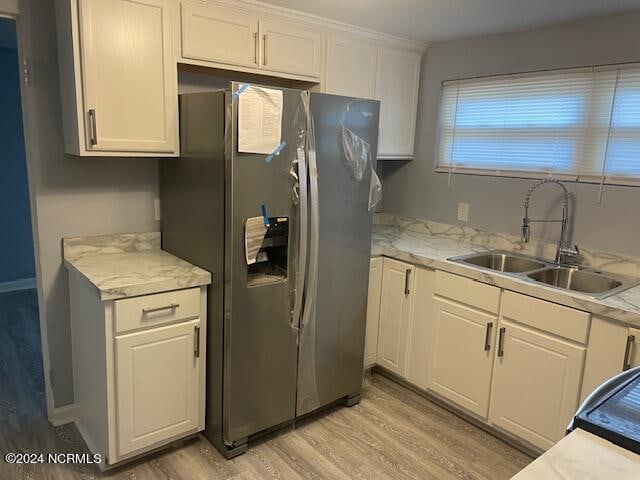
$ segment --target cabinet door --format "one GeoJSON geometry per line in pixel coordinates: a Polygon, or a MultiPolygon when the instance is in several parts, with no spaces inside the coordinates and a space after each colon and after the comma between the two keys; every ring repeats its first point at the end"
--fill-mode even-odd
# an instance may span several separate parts
{"type": "Polygon", "coordinates": [[[500,333],[503,346],[502,351],[498,350],[494,374],[490,419],[492,423],[545,450],[549,448],[564,436],[566,426],[577,408],[584,363],[585,348],[546,334],[513,324],[502,320],[500,333]]]}
{"type": "Polygon", "coordinates": [[[194,430],[198,427],[199,411],[199,360],[195,343],[199,341],[199,321],[192,321],[115,337],[115,348],[117,403],[117,426],[118,452],[121,456],[170,438],[194,430]]]}
{"type": "Polygon", "coordinates": [[[181,2],[182,42],[182,56],[191,59],[234,65],[257,68],[258,64],[257,54],[258,32],[258,20],[255,16],[244,14],[229,8],[193,2],[181,2]]]}
{"type": "Polygon", "coordinates": [[[427,372],[427,388],[482,417],[487,419],[493,360],[494,340],[497,321],[496,317],[470,307],[439,298],[435,298],[429,332],[430,343],[429,362],[427,372]]]}
{"type": "Polygon", "coordinates": [[[322,34],[318,31],[288,22],[260,21],[262,47],[260,68],[264,70],[315,78],[319,78],[321,70],[322,34]]]}
{"type": "Polygon", "coordinates": [[[410,51],[382,47],[378,48],[376,89],[375,98],[381,101],[378,158],[408,158],[413,157],[420,69],[421,54],[410,51]]]}
{"type": "Polygon", "coordinates": [[[429,326],[433,313],[433,300],[435,281],[435,271],[427,268],[418,267],[416,271],[416,278],[414,287],[415,293],[413,312],[410,319],[409,330],[407,365],[407,381],[421,388],[426,389],[430,347],[429,342],[429,326]]]}
{"type": "Polygon", "coordinates": [[[176,63],[172,53],[172,35],[168,0],[85,0],[79,3],[84,103],[84,114],[87,150],[96,151],[140,152],[175,152],[177,148],[177,82],[176,63]]]}
{"type": "Polygon", "coordinates": [[[377,363],[381,366],[395,373],[404,378],[406,377],[406,368],[408,341],[408,326],[413,307],[413,288],[415,273],[415,266],[394,260],[385,258],[383,264],[382,288],[378,340],[377,363]]]}
{"type": "Polygon", "coordinates": [[[370,263],[367,311],[366,323],[365,346],[365,354],[364,365],[366,369],[376,363],[376,357],[378,336],[382,282],[383,258],[373,258],[370,263]]]}
{"type": "Polygon", "coordinates": [[[325,92],[333,94],[359,98],[372,99],[375,95],[377,48],[369,42],[352,37],[332,34],[328,37],[327,48],[327,57],[325,75],[325,92]]]}

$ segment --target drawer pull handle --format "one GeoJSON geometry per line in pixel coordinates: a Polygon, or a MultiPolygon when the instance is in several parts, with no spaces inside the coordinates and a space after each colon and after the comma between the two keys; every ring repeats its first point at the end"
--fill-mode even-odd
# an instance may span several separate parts
{"type": "Polygon", "coordinates": [[[625,353],[624,360],[623,370],[625,371],[630,369],[631,367],[630,358],[632,346],[635,341],[635,335],[628,335],[627,340],[625,353]]]}
{"type": "Polygon", "coordinates": [[[504,353],[504,341],[505,327],[501,327],[499,331],[499,342],[497,356],[499,357],[503,357],[504,353]]]}
{"type": "Polygon", "coordinates": [[[254,62],[257,66],[258,62],[258,52],[259,48],[258,43],[258,32],[254,32],[253,34],[254,42],[254,62]]]}
{"type": "Polygon", "coordinates": [[[267,38],[268,38],[267,34],[263,34],[263,66],[267,66],[267,38]]]}
{"type": "Polygon", "coordinates": [[[406,269],[405,274],[405,287],[404,292],[407,297],[410,293],[410,279],[411,269],[406,269]]]}
{"type": "Polygon", "coordinates": [[[89,109],[88,114],[90,122],[90,145],[93,146],[97,145],[97,132],[96,117],[96,113],[95,109],[89,109]]]}
{"type": "Polygon", "coordinates": [[[490,338],[493,325],[493,322],[488,322],[486,326],[485,340],[484,347],[484,351],[489,351],[491,347],[490,342],[490,338]]]}
{"type": "Polygon", "coordinates": [[[194,354],[195,358],[199,358],[200,356],[200,327],[195,325],[194,330],[194,354]]]}
{"type": "Polygon", "coordinates": [[[145,314],[157,312],[167,310],[174,310],[180,307],[181,306],[177,303],[171,303],[171,304],[159,307],[146,307],[142,309],[143,314],[145,314]]]}

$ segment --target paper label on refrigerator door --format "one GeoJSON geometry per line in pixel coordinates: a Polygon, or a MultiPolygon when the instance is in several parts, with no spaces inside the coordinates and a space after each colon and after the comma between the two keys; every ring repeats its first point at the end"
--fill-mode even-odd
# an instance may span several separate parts
{"type": "Polygon", "coordinates": [[[253,86],[248,86],[238,98],[238,152],[270,154],[276,150],[281,143],[281,130],[283,107],[283,92],[279,90],[253,86]]]}

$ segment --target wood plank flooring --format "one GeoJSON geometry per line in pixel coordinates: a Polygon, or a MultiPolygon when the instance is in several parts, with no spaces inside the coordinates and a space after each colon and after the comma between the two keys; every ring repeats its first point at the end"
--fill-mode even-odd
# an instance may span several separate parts
{"type": "Polygon", "coordinates": [[[44,410],[44,388],[41,369],[35,292],[0,294],[0,479],[62,479],[172,480],[347,479],[479,479],[497,480],[509,478],[533,460],[498,439],[409,390],[378,374],[366,379],[362,403],[351,408],[337,407],[298,423],[297,427],[252,443],[247,453],[230,461],[224,459],[204,437],[198,437],[126,466],[104,473],[89,465],[7,465],[2,458],[6,452],[87,453],[86,446],[73,424],[55,428],[47,422],[44,410]]]}

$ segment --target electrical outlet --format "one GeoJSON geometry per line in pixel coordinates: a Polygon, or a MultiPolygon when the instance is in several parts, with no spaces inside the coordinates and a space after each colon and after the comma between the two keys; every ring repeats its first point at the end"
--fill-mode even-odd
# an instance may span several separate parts
{"type": "Polygon", "coordinates": [[[468,221],[469,213],[469,204],[467,203],[459,202],[458,204],[458,208],[457,217],[458,221],[466,222],[468,221]]]}

